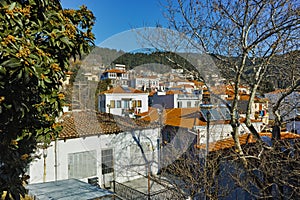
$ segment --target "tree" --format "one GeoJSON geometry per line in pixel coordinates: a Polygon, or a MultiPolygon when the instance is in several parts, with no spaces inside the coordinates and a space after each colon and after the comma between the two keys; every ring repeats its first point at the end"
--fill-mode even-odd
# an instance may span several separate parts
{"type": "MultiPolygon", "coordinates": [[[[278,1],[265,0],[257,1],[247,0],[225,1],[218,0],[210,1],[188,1],[178,0],[175,4],[174,1],[167,1],[166,10],[166,15],[170,22],[170,26],[198,41],[209,54],[216,57],[221,65],[228,74],[232,74],[230,81],[234,84],[234,98],[231,105],[227,105],[231,111],[231,124],[233,131],[233,137],[237,151],[241,157],[245,165],[248,165],[238,138],[239,130],[239,118],[237,114],[238,98],[238,92],[239,86],[243,83],[247,83],[251,89],[250,100],[249,98],[246,120],[246,124],[256,138],[261,141],[259,134],[253,127],[250,118],[251,111],[250,107],[254,100],[258,87],[265,76],[267,70],[270,66],[270,62],[274,55],[280,55],[287,49],[291,49],[292,44],[299,39],[299,5],[295,0],[287,1],[282,0],[278,1]],[[245,75],[250,71],[250,76],[245,75]]],[[[299,48],[295,45],[294,48],[299,48]]]]}
{"type": "Polygon", "coordinates": [[[0,35],[1,41],[0,46],[1,50],[0,57],[0,142],[0,192],[7,191],[6,199],[20,199],[20,195],[24,196],[25,192],[23,182],[27,180],[26,171],[27,166],[34,158],[33,154],[37,148],[37,144],[41,143],[45,145],[57,136],[57,134],[61,127],[56,123],[56,119],[60,114],[63,103],[64,95],[61,91],[62,82],[68,69],[69,61],[70,58],[87,53],[93,44],[94,36],[92,32],[92,28],[95,18],[92,13],[84,5],[77,10],[62,9],[61,5],[59,0],[20,0],[16,1],[8,0],[4,0],[0,2],[0,27],[1,31],[0,35]]]}

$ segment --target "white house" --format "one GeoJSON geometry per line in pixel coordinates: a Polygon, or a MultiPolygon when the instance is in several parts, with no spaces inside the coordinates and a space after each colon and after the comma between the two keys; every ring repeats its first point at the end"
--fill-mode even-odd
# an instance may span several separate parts
{"type": "Polygon", "coordinates": [[[188,85],[195,86],[195,83],[191,81],[184,79],[183,79],[176,77],[176,78],[168,80],[169,81],[165,81],[165,84],[166,88],[171,88],[175,86],[184,85],[188,85]]]}
{"type": "Polygon", "coordinates": [[[29,183],[34,183],[68,179],[73,178],[85,181],[89,178],[98,177],[99,186],[109,187],[110,181],[114,180],[122,183],[123,182],[133,180],[147,174],[149,169],[155,174],[158,168],[158,147],[157,142],[158,134],[160,129],[154,124],[148,124],[131,119],[104,113],[100,113],[83,111],[71,112],[73,113],[65,113],[63,117],[63,129],[56,141],[52,141],[50,145],[47,149],[38,149],[38,154],[41,154],[41,159],[36,160],[31,163],[29,169],[30,178],[29,183]],[[149,162],[145,161],[141,152],[140,145],[143,149],[146,157],[149,162]]]}
{"type": "Polygon", "coordinates": [[[158,104],[163,105],[163,107],[167,109],[172,108],[197,108],[202,101],[202,94],[190,93],[184,92],[180,90],[171,90],[173,91],[161,92],[155,93],[151,99],[151,104],[153,105],[158,104]]]}
{"type": "MultiPolygon", "coordinates": [[[[292,120],[298,116],[299,114],[300,116],[300,100],[299,102],[300,97],[300,93],[299,91],[295,91],[293,92],[284,98],[279,108],[279,112],[283,118],[284,121],[291,120],[292,120]]],[[[269,99],[271,105],[275,104],[282,95],[282,94],[286,92],[286,90],[282,89],[278,90],[276,90],[265,94],[265,97],[269,99]]],[[[275,117],[272,114],[272,112],[270,112],[270,117],[271,119],[275,117]]]]}
{"type": "Polygon", "coordinates": [[[144,93],[143,91],[132,88],[130,87],[118,86],[116,87],[111,89],[100,93],[98,97],[98,110],[101,112],[110,113],[116,115],[123,116],[127,116],[134,117],[134,115],[143,112],[147,112],[148,110],[148,93],[144,93]]]}
{"type": "Polygon", "coordinates": [[[159,80],[160,80],[157,76],[153,76],[145,77],[139,76],[130,80],[130,86],[137,89],[158,89],[159,87],[159,80]]]}
{"type": "Polygon", "coordinates": [[[111,85],[114,87],[119,86],[117,85],[124,86],[128,86],[128,74],[125,68],[125,65],[117,64],[111,68],[104,71],[100,76],[100,80],[104,80],[109,79],[111,80],[111,85]]]}

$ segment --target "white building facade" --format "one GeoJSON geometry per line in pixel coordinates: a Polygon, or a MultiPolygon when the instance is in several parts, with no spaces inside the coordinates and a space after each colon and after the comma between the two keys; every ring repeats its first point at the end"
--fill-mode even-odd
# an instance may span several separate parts
{"type": "Polygon", "coordinates": [[[142,90],[143,89],[158,89],[159,87],[159,80],[161,80],[157,77],[136,77],[130,80],[130,86],[134,88],[142,90]]]}
{"type": "MultiPolygon", "coordinates": [[[[88,178],[92,178],[97,177],[99,185],[103,187],[109,187],[112,180],[123,183],[147,175],[149,168],[153,174],[157,174],[158,164],[158,155],[157,140],[159,128],[154,127],[141,129],[128,132],[105,133],[105,130],[99,130],[103,133],[93,132],[84,134],[80,137],[81,128],[73,125],[71,126],[65,124],[63,131],[65,131],[65,135],[60,137],[57,141],[53,141],[47,149],[38,149],[41,158],[30,163],[29,171],[30,178],[29,183],[36,183],[75,178],[87,182],[88,178]],[[145,155],[148,161],[144,159],[140,149],[133,137],[139,137],[139,143],[142,147],[145,155]],[[71,133],[75,128],[78,133],[76,137],[71,133]]],[[[90,129],[95,130],[92,126],[90,129]]],[[[103,120],[99,123],[104,123],[103,120]]],[[[109,129],[111,127],[105,127],[109,129]]]]}
{"type": "Polygon", "coordinates": [[[183,94],[185,93],[177,94],[170,94],[162,93],[158,93],[153,95],[152,102],[153,105],[158,104],[163,105],[163,107],[167,109],[172,108],[194,108],[199,107],[199,105],[202,101],[201,95],[193,94],[194,93],[189,93],[183,94]]]}
{"type": "Polygon", "coordinates": [[[134,117],[134,115],[140,113],[149,111],[148,110],[148,93],[145,93],[139,90],[127,87],[123,87],[119,86],[119,87],[103,92],[98,96],[98,110],[101,112],[110,113],[115,115],[124,116],[134,117]]]}

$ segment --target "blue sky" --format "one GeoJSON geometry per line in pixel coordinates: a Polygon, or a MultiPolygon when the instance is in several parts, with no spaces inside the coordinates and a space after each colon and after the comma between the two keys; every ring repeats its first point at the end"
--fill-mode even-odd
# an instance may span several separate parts
{"type": "Polygon", "coordinates": [[[85,5],[93,12],[96,17],[96,23],[94,27],[94,33],[96,37],[95,45],[97,45],[101,43],[105,40],[116,34],[135,28],[148,27],[153,27],[158,23],[163,25],[167,24],[167,20],[163,16],[162,12],[162,8],[158,0],[61,0],[62,6],[65,8],[70,8],[77,9],[81,5],[85,5]]]}

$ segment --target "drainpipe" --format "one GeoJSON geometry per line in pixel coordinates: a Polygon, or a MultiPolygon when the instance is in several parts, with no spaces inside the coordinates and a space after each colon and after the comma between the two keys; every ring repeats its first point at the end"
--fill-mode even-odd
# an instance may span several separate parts
{"type": "Polygon", "coordinates": [[[47,154],[47,150],[45,147],[43,150],[43,159],[44,163],[43,170],[43,182],[46,182],[46,162],[47,154]]]}
{"type": "Polygon", "coordinates": [[[54,163],[55,171],[55,181],[57,181],[57,176],[58,172],[57,169],[58,171],[57,167],[58,169],[57,155],[57,139],[55,139],[54,149],[55,159],[55,165],[54,163]]]}

